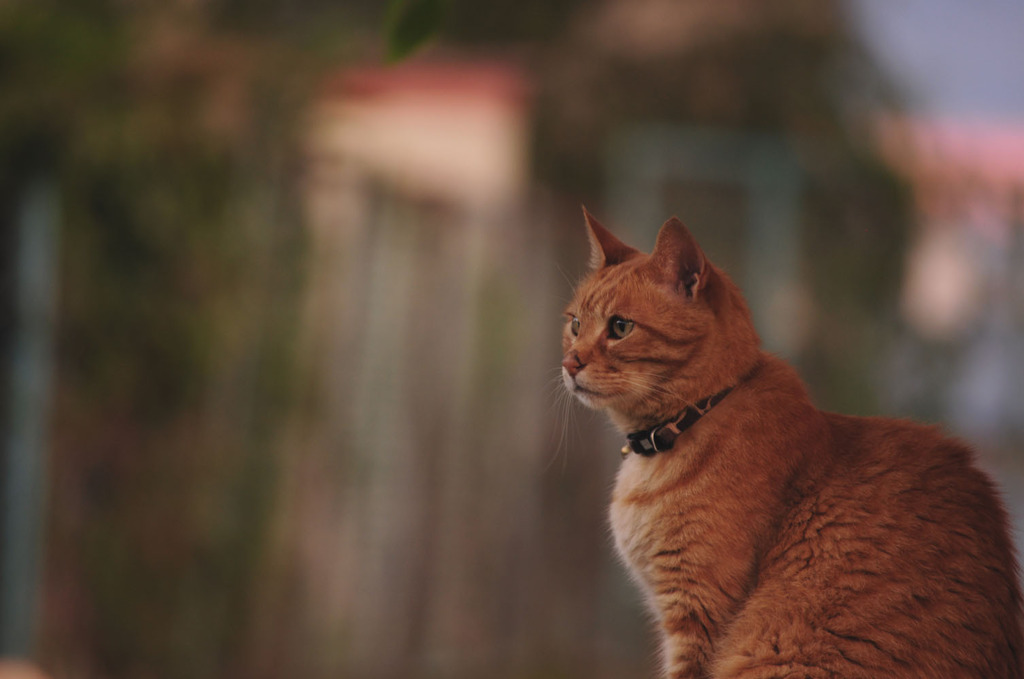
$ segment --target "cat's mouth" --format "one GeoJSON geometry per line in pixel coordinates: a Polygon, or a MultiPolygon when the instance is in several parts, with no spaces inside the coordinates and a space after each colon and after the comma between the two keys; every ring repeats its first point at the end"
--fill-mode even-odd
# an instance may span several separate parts
{"type": "Polygon", "coordinates": [[[578,384],[579,383],[574,383],[572,387],[572,392],[578,395],[582,395],[592,397],[602,397],[603,394],[584,387],[578,384]]]}
{"type": "Polygon", "coordinates": [[[603,395],[575,384],[572,388],[572,392],[575,397],[586,406],[592,408],[599,408],[604,399],[603,395]]]}
{"type": "Polygon", "coordinates": [[[566,388],[569,391],[587,406],[597,408],[600,403],[606,402],[609,398],[609,394],[596,389],[584,379],[582,375],[573,376],[563,369],[563,380],[566,388]]]}
{"type": "Polygon", "coordinates": [[[566,378],[566,385],[573,394],[580,400],[587,405],[593,407],[599,402],[607,399],[607,395],[603,393],[584,386],[576,380],[571,378],[566,378]]]}

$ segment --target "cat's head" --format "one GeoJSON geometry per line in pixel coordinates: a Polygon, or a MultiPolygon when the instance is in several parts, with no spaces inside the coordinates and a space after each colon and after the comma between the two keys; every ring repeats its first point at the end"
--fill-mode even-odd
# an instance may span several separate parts
{"type": "Polygon", "coordinates": [[[649,426],[674,417],[685,407],[737,383],[760,359],[759,341],[746,306],[737,287],[709,261],[683,223],[674,217],[662,225],[652,254],[645,254],[621,242],[584,209],[591,245],[591,273],[580,283],[567,310],[563,341],[562,377],[566,387],[587,406],[608,410],[614,422],[625,430],[649,426]]]}

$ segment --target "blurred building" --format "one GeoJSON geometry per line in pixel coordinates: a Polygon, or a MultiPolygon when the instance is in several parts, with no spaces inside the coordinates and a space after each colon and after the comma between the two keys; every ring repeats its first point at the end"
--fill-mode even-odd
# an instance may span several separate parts
{"type": "Polygon", "coordinates": [[[974,439],[998,444],[1011,440],[1024,440],[1024,125],[902,119],[888,121],[882,128],[883,147],[891,162],[910,179],[919,214],[914,242],[908,256],[900,307],[916,350],[904,348],[900,353],[903,369],[892,382],[897,407],[910,410],[916,402],[974,439]],[[930,356],[935,365],[921,364],[930,356]]]}
{"type": "MultiPolygon", "coordinates": [[[[360,175],[363,181],[378,181],[409,197],[442,203],[461,210],[505,208],[523,199],[528,183],[529,115],[529,86],[525,75],[513,66],[501,63],[453,62],[449,63],[418,63],[390,69],[375,67],[347,69],[329,82],[315,110],[310,143],[314,182],[318,182],[334,169],[344,169],[350,179],[360,175]]],[[[322,200],[331,200],[314,184],[310,193],[311,215],[315,224],[328,218],[322,200]]]]}

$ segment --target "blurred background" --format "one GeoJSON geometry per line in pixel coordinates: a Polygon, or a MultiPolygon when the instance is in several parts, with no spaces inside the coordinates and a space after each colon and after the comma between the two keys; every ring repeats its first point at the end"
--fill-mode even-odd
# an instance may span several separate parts
{"type": "Polygon", "coordinates": [[[690,2],[671,0],[287,0],[2,0],[0,18],[0,657],[28,660],[54,679],[361,678],[615,678],[653,676],[654,635],[606,535],[605,509],[621,443],[603,418],[565,401],[558,383],[562,310],[588,259],[581,202],[625,239],[648,250],[661,223],[676,213],[744,289],[766,346],[797,364],[820,407],[854,413],[905,415],[941,424],[975,444],[1019,523],[1024,510],[1024,6],[1011,0],[965,5],[954,0],[817,0],[690,2]]]}

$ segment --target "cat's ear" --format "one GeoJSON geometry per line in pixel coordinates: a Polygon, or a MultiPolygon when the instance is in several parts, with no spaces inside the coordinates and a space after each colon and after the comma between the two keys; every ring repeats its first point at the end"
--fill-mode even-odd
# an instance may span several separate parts
{"type": "Polygon", "coordinates": [[[588,229],[588,234],[591,246],[591,255],[590,262],[591,268],[595,270],[620,263],[638,254],[639,251],[623,243],[609,231],[583,206],[583,213],[588,229]]]}
{"type": "Polygon", "coordinates": [[[693,236],[678,218],[673,216],[663,224],[658,234],[655,247],[651,257],[651,263],[659,269],[668,281],[689,298],[695,298],[707,283],[707,259],[693,236]]]}

